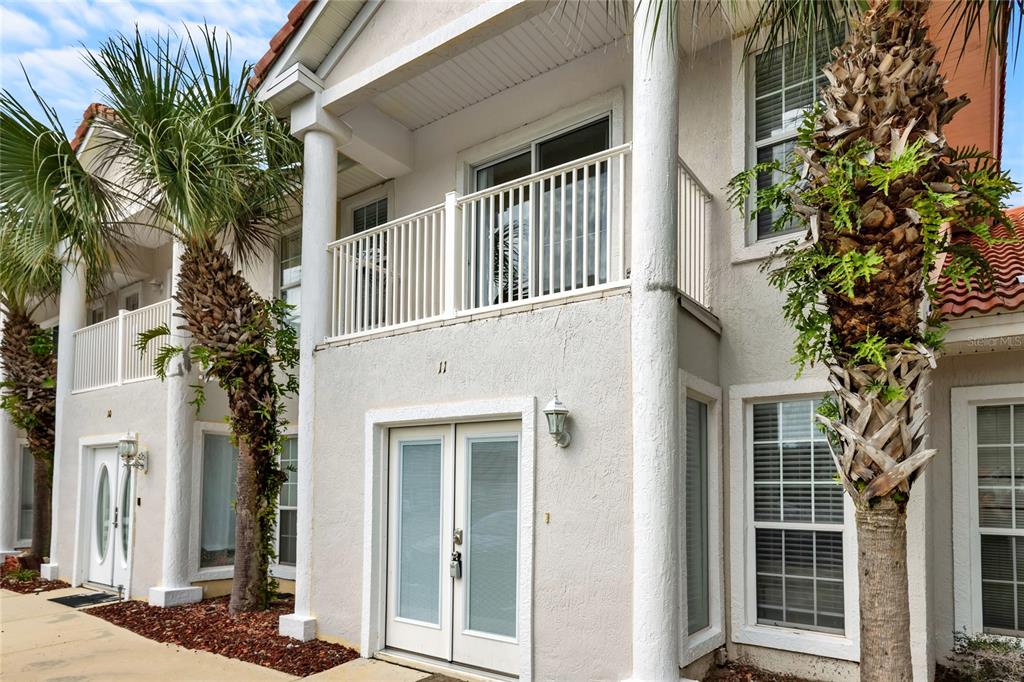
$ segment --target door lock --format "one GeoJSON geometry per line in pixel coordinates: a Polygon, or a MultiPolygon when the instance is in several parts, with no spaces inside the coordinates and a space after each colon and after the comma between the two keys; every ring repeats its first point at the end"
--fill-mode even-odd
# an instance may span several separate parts
{"type": "Polygon", "coordinates": [[[462,567],[461,552],[457,551],[453,551],[451,556],[450,569],[450,576],[459,580],[462,576],[462,567]]]}
{"type": "Polygon", "coordinates": [[[452,540],[453,544],[457,545],[461,545],[463,542],[463,529],[455,529],[453,534],[453,538],[452,540]]]}

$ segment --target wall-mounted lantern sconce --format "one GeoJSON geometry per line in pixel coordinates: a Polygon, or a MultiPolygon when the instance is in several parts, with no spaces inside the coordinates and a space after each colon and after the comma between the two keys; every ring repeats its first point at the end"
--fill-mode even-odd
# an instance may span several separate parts
{"type": "Polygon", "coordinates": [[[565,422],[569,411],[556,394],[544,409],[544,413],[547,419],[549,433],[554,439],[557,446],[564,448],[570,444],[571,440],[571,435],[565,428],[565,422]]]}
{"type": "Polygon", "coordinates": [[[138,440],[138,434],[133,432],[127,432],[120,440],[118,444],[118,454],[125,466],[139,469],[145,474],[148,469],[148,451],[139,449],[138,440]]]}

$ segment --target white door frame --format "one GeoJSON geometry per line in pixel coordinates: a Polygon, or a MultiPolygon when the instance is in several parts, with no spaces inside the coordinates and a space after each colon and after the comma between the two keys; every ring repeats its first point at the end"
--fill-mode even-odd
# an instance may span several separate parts
{"type": "MultiPolygon", "coordinates": [[[[77,489],[78,503],[75,509],[75,548],[72,572],[72,586],[79,586],[88,580],[89,560],[89,551],[92,489],[89,484],[92,469],[86,469],[94,449],[111,447],[116,449],[123,434],[106,434],[102,435],[80,437],[79,442],[78,473],[77,489]]],[[[129,543],[127,580],[124,597],[130,599],[133,570],[134,539],[138,509],[133,507],[129,543]]],[[[132,502],[135,498],[135,489],[133,484],[132,502]]],[[[127,476],[133,476],[133,471],[128,471],[127,476]]],[[[119,487],[114,494],[120,494],[119,487]]],[[[113,485],[117,488],[117,480],[113,485]]],[[[122,466],[119,460],[118,467],[122,466]]]]}
{"type": "Polygon", "coordinates": [[[536,397],[532,396],[415,406],[367,411],[365,420],[364,543],[362,616],[360,647],[362,656],[371,657],[385,648],[387,564],[388,431],[392,427],[484,421],[517,420],[521,422],[521,444],[519,470],[519,532],[520,536],[518,577],[520,606],[518,620],[520,668],[517,672],[521,680],[532,680],[533,537],[535,506],[534,486],[536,397]]]}

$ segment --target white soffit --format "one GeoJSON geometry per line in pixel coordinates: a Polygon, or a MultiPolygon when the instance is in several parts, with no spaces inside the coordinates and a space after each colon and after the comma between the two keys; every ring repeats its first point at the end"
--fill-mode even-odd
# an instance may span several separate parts
{"type": "Polygon", "coordinates": [[[593,51],[612,44],[624,36],[623,20],[611,17],[603,2],[559,3],[504,32],[376,96],[372,101],[379,109],[412,130],[417,129],[593,51]]]}
{"type": "Polygon", "coordinates": [[[364,4],[363,0],[326,0],[315,17],[308,17],[304,23],[305,32],[300,34],[299,40],[293,37],[294,48],[286,52],[275,66],[275,72],[280,72],[297,63],[302,63],[313,71],[323,61],[339,39],[340,31],[350,24],[364,4]]]}
{"type": "Polygon", "coordinates": [[[338,194],[339,198],[344,198],[358,193],[385,181],[385,179],[364,166],[358,164],[346,168],[338,173],[338,194]]]}

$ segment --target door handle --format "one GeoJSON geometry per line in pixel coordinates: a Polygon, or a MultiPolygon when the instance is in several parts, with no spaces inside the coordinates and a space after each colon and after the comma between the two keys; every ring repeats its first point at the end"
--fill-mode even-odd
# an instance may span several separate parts
{"type": "Polygon", "coordinates": [[[463,542],[463,529],[455,529],[453,535],[452,541],[454,545],[461,545],[463,542]]]}
{"type": "Polygon", "coordinates": [[[461,552],[457,551],[453,551],[451,556],[450,569],[450,575],[452,578],[459,579],[462,577],[462,567],[461,552]]]}

